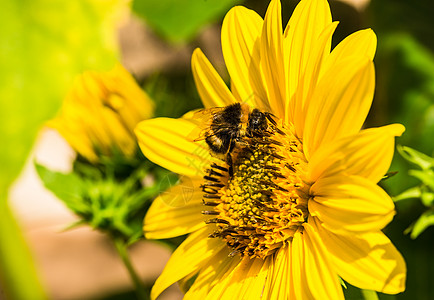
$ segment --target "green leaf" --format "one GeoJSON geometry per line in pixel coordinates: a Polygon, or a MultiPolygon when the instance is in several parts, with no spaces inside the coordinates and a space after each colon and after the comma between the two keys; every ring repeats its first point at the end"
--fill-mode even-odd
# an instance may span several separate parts
{"type": "Polygon", "coordinates": [[[219,19],[233,6],[242,1],[236,0],[134,0],[132,7],[134,12],[145,20],[150,27],[167,39],[172,42],[178,43],[192,39],[198,31],[206,25],[219,19]]]}
{"type": "Polygon", "coordinates": [[[115,36],[114,25],[111,20],[119,1],[109,1],[105,4],[95,0],[64,1],[58,0],[18,1],[8,0],[2,2],[2,18],[0,18],[0,82],[0,119],[2,123],[0,130],[0,137],[7,145],[0,148],[0,163],[2,167],[0,173],[1,188],[5,189],[17,174],[24,161],[42,122],[53,117],[75,76],[87,69],[103,69],[112,67],[116,60],[115,36]]]}
{"type": "Polygon", "coordinates": [[[122,1],[79,0],[75,1],[45,0],[28,1],[22,0],[2,0],[0,6],[2,12],[0,20],[0,138],[3,142],[0,152],[0,223],[0,277],[8,299],[44,299],[45,297],[39,286],[32,263],[24,242],[7,206],[7,188],[18,174],[29,152],[36,135],[42,123],[54,115],[75,75],[87,69],[111,67],[117,56],[115,28],[113,18],[122,1]]]}
{"type": "Polygon", "coordinates": [[[3,290],[0,290],[1,299],[21,300],[22,299],[43,300],[47,299],[42,289],[38,280],[36,271],[32,264],[31,254],[26,245],[25,241],[20,233],[20,229],[16,223],[8,206],[5,199],[5,195],[1,195],[0,200],[0,269],[2,273],[2,286],[3,290]],[[3,292],[7,293],[4,296],[3,292]]]}
{"type": "Polygon", "coordinates": [[[61,200],[74,212],[78,214],[83,214],[90,213],[90,211],[86,205],[82,202],[82,196],[87,188],[81,179],[74,173],[70,173],[66,174],[54,171],[51,170],[39,164],[35,163],[35,168],[45,187],[52,192],[55,196],[61,200]]]}
{"type": "Polygon", "coordinates": [[[412,231],[410,237],[413,239],[417,238],[426,228],[432,225],[434,225],[434,210],[428,210],[421,215],[418,220],[414,223],[412,227],[412,231]]]}

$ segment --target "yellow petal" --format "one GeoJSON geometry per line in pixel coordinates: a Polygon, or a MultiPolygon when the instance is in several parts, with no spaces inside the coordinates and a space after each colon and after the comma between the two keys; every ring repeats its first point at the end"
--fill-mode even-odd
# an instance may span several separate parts
{"type": "Polygon", "coordinates": [[[129,128],[131,132],[133,131],[135,126],[139,121],[153,117],[152,116],[154,111],[155,105],[148,95],[139,87],[133,77],[121,64],[117,64],[111,72],[112,76],[104,77],[107,86],[114,90],[110,96],[118,95],[124,102],[124,106],[118,110],[121,115],[127,114],[126,111],[135,116],[131,119],[123,118],[124,121],[131,123],[129,128]]]}
{"type": "Polygon", "coordinates": [[[292,243],[291,243],[279,249],[275,257],[273,262],[270,267],[266,284],[263,294],[263,299],[295,299],[294,288],[292,280],[291,267],[291,251],[292,243]]]}
{"type": "Polygon", "coordinates": [[[75,93],[77,100],[76,101],[84,105],[87,103],[95,107],[99,107],[103,103],[105,91],[102,87],[103,85],[100,74],[91,70],[90,72],[84,72],[81,77],[77,80],[78,84],[76,91],[75,89],[75,93]],[[90,101],[87,99],[94,99],[94,101],[90,101]]]}
{"type": "Polygon", "coordinates": [[[316,43],[311,46],[315,48],[310,49],[310,55],[309,60],[305,63],[305,67],[300,74],[299,82],[297,86],[296,91],[293,95],[290,102],[286,106],[285,118],[288,123],[292,123],[294,124],[297,136],[302,137],[303,135],[304,126],[307,107],[309,107],[310,99],[315,88],[316,87],[319,75],[322,68],[322,63],[325,57],[329,54],[332,36],[339,22],[333,22],[326,27],[320,35],[316,43]]]}
{"type": "Polygon", "coordinates": [[[292,278],[294,287],[296,287],[294,292],[297,299],[313,299],[313,295],[308,286],[307,281],[307,272],[312,272],[312,270],[305,270],[305,249],[304,234],[296,233],[294,236],[292,243],[291,262],[292,270],[292,278]]]}
{"type": "Polygon", "coordinates": [[[208,167],[212,161],[208,148],[204,143],[198,143],[188,140],[187,136],[197,127],[193,121],[185,119],[156,118],[154,119],[146,120],[139,123],[135,130],[141,150],[148,159],[173,172],[190,177],[202,177],[204,174],[204,168],[208,167]]]}
{"type": "Polygon", "coordinates": [[[82,133],[82,128],[73,125],[76,123],[74,118],[64,117],[61,116],[47,122],[46,125],[58,131],[67,141],[71,147],[91,162],[95,162],[98,161],[98,157],[95,153],[92,142],[89,138],[89,135],[82,133]]]}
{"type": "MultiPolygon", "coordinates": [[[[111,109],[104,106],[101,110],[101,116],[105,126],[95,125],[95,127],[100,127],[109,137],[110,141],[108,144],[104,145],[109,149],[113,146],[119,149],[128,156],[132,156],[136,148],[136,144],[135,140],[133,136],[124,125],[120,119],[118,114],[111,109]]],[[[107,151],[109,154],[109,150],[107,151]]]]}
{"type": "Polygon", "coordinates": [[[223,273],[220,277],[220,282],[217,282],[215,285],[209,292],[206,299],[213,300],[218,300],[222,299],[223,295],[228,288],[231,287],[232,294],[233,293],[238,295],[239,293],[240,286],[240,282],[233,282],[233,275],[238,268],[239,268],[241,264],[245,264],[246,257],[242,260],[237,260],[236,262],[236,266],[225,273],[223,273]]]}
{"type": "Polygon", "coordinates": [[[303,139],[305,155],[309,159],[319,147],[342,137],[357,133],[363,124],[371,106],[375,84],[375,80],[374,67],[372,61],[367,58],[351,57],[341,61],[330,68],[319,83],[312,97],[307,111],[303,139]]]}
{"type": "Polygon", "coordinates": [[[394,137],[402,134],[405,129],[400,123],[391,125],[363,130],[352,136],[344,138],[320,148],[311,159],[309,163],[309,180],[313,182],[317,180],[321,177],[328,177],[336,174],[349,175],[356,175],[364,177],[376,183],[382,178],[389,168],[394,152],[394,137]]]}
{"type": "MultiPolygon", "coordinates": [[[[231,83],[230,85],[232,94],[233,94],[235,98],[242,102],[243,101],[239,99],[242,99],[242,97],[239,92],[238,92],[235,84],[233,80],[231,78],[231,83]]],[[[253,105],[252,106],[253,108],[253,105]]]]}
{"type": "Polygon", "coordinates": [[[197,48],[193,53],[192,58],[192,70],[197,89],[205,108],[218,107],[223,107],[235,103],[235,99],[224,82],[201,50],[197,48]]]}
{"type": "Polygon", "coordinates": [[[146,215],[143,229],[147,239],[162,239],[185,235],[206,226],[205,220],[209,218],[201,213],[205,208],[202,201],[203,191],[199,188],[201,181],[192,182],[188,178],[164,192],[154,200],[146,215]]]}
{"type": "Polygon", "coordinates": [[[111,156],[116,152],[120,152],[127,156],[135,155],[137,146],[132,130],[138,122],[152,115],[154,105],[147,95],[141,90],[132,77],[121,65],[117,64],[110,72],[98,72],[88,71],[77,77],[71,90],[66,97],[62,108],[60,117],[54,121],[62,127],[61,133],[76,151],[93,162],[97,162],[101,155],[111,156]]]}
{"type": "Polygon", "coordinates": [[[240,263],[233,270],[230,274],[226,274],[223,280],[214,287],[210,292],[207,299],[231,300],[234,299],[250,299],[254,300],[256,299],[260,300],[267,278],[268,271],[271,261],[271,257],[264,259],[244,257],[240,263]]]}
{"type": "Polygon", "coordinates": [[[155,299],[167,288],[174,283],[183,278],[192,274],[199,272],[200,268],[207,264],[209,260],[227,245],[219,239],[207,237],[211,233],[209,225],[190,235],[174,252],[166,265],[162,273],[156,281],[151,291],[151,299],[155,299]]]}
{"type": "MultiPolygon", "coordinates": [[[[247,272],[247,268],[243,270],[240,268],[238,273],[234,278],[234,280],[238,279],[242,279],[242,288],[239,295],[238,299],[263,299],[262,295],[267,282],[269,281],[268,277],[270,266],[274,263],[273,260],[274,260],[273,256],[268,256],[265,260],[261,259],[253,259],[247,258],[252,262],[247,272]]],[[[229,297],[226,299],[230,299],[230,293],[226,293],[229,297]]]]}
{"type": "Polygon", "coordinates": [[[223,56],[232,82],[231,88],[233,93],[237,96],[238,101],[245,103],[249,103],[254,107],[265,110],[269,107],[267,98],[267,94],[264,87],[260,67],[259,36],[260,38],[263,22],[262,18],[254,11],[241,6],[236,6],[229,11],[225,17],[222,26],[221,36],[223,56]]]}
{"type": "Polygon", "coordinates": [[[357,176],[337,175],[325,178],[321,178],[311,186],[310,192],[313,197],[309,200],[308,207],[309,212],[312,216],[316,216],[324,223],[324,227],[336,233],[347,234],[357,232],[366,232],[376,230],[380,230],[391,221],[394,215],[394,205],[388,194],[377,185],[367,179],[357,176]]]}
{"type": "Polygon", "coordinates": [[[201,270],[199,274],[195,280],[192,286],[185,295],[183,299],[188,300],[204,299],[208,296],[209,292],[215,285],[220,283],[227,275],[231,273],[236,266],[240,263],[241,259],[239,256],[231,257],[229,256],[230,250],[228,247],[224,247],[213,257],[209,261],[201,270]]]}
{"type": "Polygon", "coordinates": [[[280,0],[272,0],[270,3],[265,16],[260,43],[261,63],[261,69],[263,73],[266,87],[268,91],[268,101],[270,105],[272,113],[281,118],[283,118],[285,110],[284,109],[286,86],[283,60],[284,62],[283,47],[282,20],[281,15],[281,5],[280,0]]]}
{"type": "Polygon", "coordinates": [[[362,289],[370,289],[389,294],[395,294],[405,291],[406,269],[406,265],[404,260],[401,255],[386,236],[381,231],[348,236],[337,235],[323,228],[317,219],[314,226],[319,233],[330,255],[334,265],[339,275],[347,282],[362,289]]]}
{"type": "Polygon", "coordinates": [[[375,33],[370,29],[366,29],[355,32],[347,37],[335,47],[331,53],[327,58],[324,63],[322,70],[322,74],[331,67],[343,59],[350,56],[356,56],[363,57],[367,56],[371,60],[373,60],[375,54],[377,43],[377,39],[375,33]]]}
{"type": "Polygon", "coordinates": [[[320,237],[308,223],[305,223],[303,233],[296,233],[293,240],[292,255],[292,263],[293,269],[292,274],[294,282],[295,292],[297,299],[329,299],[331,300],[344,299],[343,293],[338,278],[326,249],[322,243],[320,237]]]}
{"type": "MultiPolygon", "coordinates": [[[[284,48],[285,52],[285,66],[287,74],[288,97],[286,98],[289,100],[295,92],[301,78],[306,70],[306,66],[310,60],[313,52],[320,50],[318,46],[318,41],[321,34],[332,22],[331,14],[329,5],[326,0],[318,0],[314,1],[306,0],[302,0],[295,9],[289,21],[285,30],[284,48]]],[[[331,47],[329,45],[322,50],[329,52],[331,47]]]]}

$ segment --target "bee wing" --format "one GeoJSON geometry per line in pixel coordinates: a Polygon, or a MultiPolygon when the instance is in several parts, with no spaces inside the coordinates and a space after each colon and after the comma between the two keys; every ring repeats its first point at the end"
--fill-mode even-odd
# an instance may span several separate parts
{"type": "Polygon", "coordinates": [[[201,122],[205,123],[212,120],[210,119],[216,114],[220,112],[226,108],[227,107],[214,107],[212,108],[204,109],[200,109],[194,112],[193,119],[198,120],[196,121],[201,122]]]}
{"type": "Polygon", "coordinates": [[[198,126],[188,135],[188,139],[191,141],[195,142],[205,140],[207,136],[207,132],[209,131],[209,126],[205,128],[201,127],[202,126],[198,126]]]}
{"type": "Polygon", "coordinates": [[[206,137],[206,135],[209,131],[213,116],[217,113],[224,109],[226,107],[214,107],[216,108],[202,109],[194,112],[191,120],[197,125],[195,129],[187,135],[187,139],[194,142],[204,140],[206,137]]]}

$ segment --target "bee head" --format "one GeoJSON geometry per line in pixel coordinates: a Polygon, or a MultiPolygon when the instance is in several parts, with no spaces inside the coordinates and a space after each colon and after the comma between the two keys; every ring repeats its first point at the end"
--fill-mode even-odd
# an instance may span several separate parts
{"type": "Polygon", "coordinates": [[[250,136],[259,135],[264,131],[266,130],[268,126],[267,121],[265,114],[256,109],[257,108],[253,109],[249,116],[249,120],[248,133],[250,136]]]}

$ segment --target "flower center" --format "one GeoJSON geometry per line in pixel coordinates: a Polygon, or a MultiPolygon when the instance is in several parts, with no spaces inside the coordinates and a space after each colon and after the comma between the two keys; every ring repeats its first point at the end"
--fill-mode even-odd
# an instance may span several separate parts
{"type": "Polygon", "coordinates": [[[211,208],[203,214],[215,216],[206,222],[216,225],[216,229],[209,237],[214,238],[222,238],[233,250],[230,255],[237,255],[264,258],[271,254],[286,243],[290,242],[297,231],[302,230],[302,224],[307,221],[308,214],[307,203],[309,186],[304,183],[302,179],[306,166],[306,162],[302,149],[302,144],[286,126],[269,124],[266,135],[243,139],[232,153],[232,177],[228,173],[229,166],[224,166],[213,164],[204,178],[205,182],[202,186],[204,193],[204,204],[211,208]]]}

